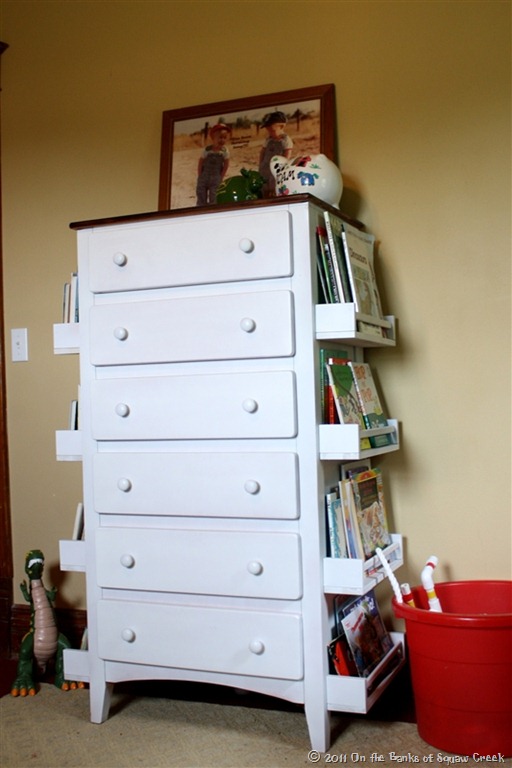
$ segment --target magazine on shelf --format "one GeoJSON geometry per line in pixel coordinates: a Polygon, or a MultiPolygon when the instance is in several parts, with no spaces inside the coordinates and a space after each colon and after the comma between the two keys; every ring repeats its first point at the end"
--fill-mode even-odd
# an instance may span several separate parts
{"type": "Polygon", "coordinates": [[[394,646],[391,637],[384,624],[373,589],[366,594],[349,600],[341,597],[335,598],[335,608],[337,629],[339,634],[344,633],[359,675],[366,678],[394,646]]]}

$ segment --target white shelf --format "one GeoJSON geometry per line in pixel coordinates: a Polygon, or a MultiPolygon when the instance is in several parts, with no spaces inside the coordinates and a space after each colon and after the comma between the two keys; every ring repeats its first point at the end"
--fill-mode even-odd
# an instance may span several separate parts
{"type": "Polygon", "coordinates": [[[54,354],[77,354],[79,351],[79,323],[60,323],[53,325],[53,338],[54,354]]]}
{"type": "MultiPolygon", "coordinates": [[[[354,595],[363,595],[387,577],[378,556],[366,560],[347,558],[324,558],[323,562],[324,584],[324,593],[329,594],[354,595]]],[[[392,544],[385,548],[383,552],[393,572],[403,565],[403,553],[402,536],[398,534],[391,534],[392,544]]]]}
{"type": "Polygon", "coordinates": [[[82,461],[82,434],[80,430],[58,430],[56,433],[56,457],[58,461],[82,461]]]}
{"type": "Polygon", "coordinates": [[[64,671],[66,679],[84,682],[89,682],[90,677],[89,653],[87,650],[65,649],[63,654],[64,662],[64,671]]]}
{"type": "Polygon", "coordinates": [[[380,696],[384,690],[396,676],[405,663],[405,654],[403,634],[391,632],[394,646],[376,668],[367,678],[333,675],[327,675],[327,707],[329,711],[342,711],[366,714],[380,696]]]}
{"type": "Polygon", "coordinates": [[[320,304],[315,306],[316,324],[316,340],[350,340],[354,346],[371,347],[375,346],[394,347],[396,343],[396,325],[394,316],[387,316],[382,320],[356,312],[354,303],[320,304]],[[370,333],[358,331],[358,322],[364,322],[381,327],[387,331],[389,338],[384,338],[370,333]]]}
{"type": "Polygon", "coordinates": [[[320,460],[337,460],[341,461],[368,458],[390,452],[397,451],[400,447],[399,439],[398,420],[388,419],[388,427],[368,430],[361,429],[357,424],[319,424],[319,436],[320,460]],[[383,447],[360,450],[361,438],[376,436],[382,434],[390,434],[396,439],[394,443],[383,447]]]}
{"type": "Polygon", "coordinates": [[[86,572],[86,556],[85,541],[81,540],[59,540],[59,546],[60,568],[63,571],[86,572]]]}

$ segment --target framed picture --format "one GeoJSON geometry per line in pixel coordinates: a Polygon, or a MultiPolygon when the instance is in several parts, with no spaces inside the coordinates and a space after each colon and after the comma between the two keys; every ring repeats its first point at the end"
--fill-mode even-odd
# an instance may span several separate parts
{"type": "Polygon", "coordinates": [[[223,179],[239,175],[242,168],[249,170],[258,170],[266,180],[265,197],[273,197],[271,177],[267,167],[271,155],[281,155],[291,157],[322,153],[334,161],[334,84],[318,86],[165,111],[163,115],[158,210],[180,209],[215,203],[215,190],[223,179]]]}

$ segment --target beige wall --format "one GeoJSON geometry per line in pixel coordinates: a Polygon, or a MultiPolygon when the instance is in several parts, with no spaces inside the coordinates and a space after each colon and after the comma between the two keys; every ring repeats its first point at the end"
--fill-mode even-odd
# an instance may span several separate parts
{"type": "Polygon", "coordinates": [[[68,222],[156,209],[157,203],[161,113],[167,109],[331,82],[336,86],[339,161],[347,185],[341,208],[362,219],[380,240],[379,275],[387,311],[399,317],[400,343],[396,350],[376,353],[373,358],[390,412],[402,422],[403,451],[384,459],[395,526],[407,537],[407,566],[402,575],[415,582],[427,556],[435,552],[441,560],[438,579],[511,578],[510,415],[510,3],[506,2],[293,2],[267,1],[143,2],[3,2],[0,38],[10,45],[2,60],[2,134],[5,314],[6,333],[13,327],[28,327],[30,361],[6,365],[16,586],[22,577],[23,553],[32,546],[44,549],[48,562],[47,582],[59,583],[62,603],[83,606],[83,576],[58,573],[58,538],[70,536],[76,503],[81,499],[80,465],[55,462],[54,429],[66,427],[69,401],[76,395],[78,359],[52,355],[52,324],[60,320],[61,286],[75,266],[75,243],[68,222]]]}

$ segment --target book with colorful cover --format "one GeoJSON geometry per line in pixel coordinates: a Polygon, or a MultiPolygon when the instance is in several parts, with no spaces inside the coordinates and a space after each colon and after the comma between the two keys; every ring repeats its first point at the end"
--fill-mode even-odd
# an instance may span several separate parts
{"type": "Polygon", "coordinates": [[[317,266],[319,289],[318,303],[325,304],[331,303],[332,299],[330,293],[330,287],[328,283],[324,261],[324,256],[323,249],[317,229],[317,266]]]}
{"type": "Polygon", "coordinates": [[[377,548],[384,548],[393,543],[389,530],[381,469],[375,468],[352,475],[350,482],[352,486],[357,523],[366,559],[373,556],[377,548]]]}
{"type": "Polygon", "coordinates": [[[320,379],[320,392],[322,419],[323,423],[336,423],[339,421],[336,414],[336,418],[334,418],[335,408],[326,367],[326,362],[331,361],[340,364],[344,364],[349,358],[349,350],[341,347],[329,349],[325,348],[320,348],[319,355],[320,379]]]}
{"type": "Polygon", "coordinates": [[[356,559],[363,559],[365,558],[363,545],[358,525],[352,484],[350,480],[345,480],[339,482],[340,496],[342,503],[342,511],[346,545],[348,557],[356,559]]]}
{"type": "Polygon", "coordinates": [[[327,522],[329,538],[329,556],[333,558],[344,558],[348,557],[345,535],[343,518],[342,503],[337,489],[326,493],[326,506],[327,522]]]}
{"type": "Polygon", "coordinates": [[[326,368],[330,385],[334,396],[334,400],[339,420],[341,424],[357,424],[365,429],[365,425],[352,371],[351,367],[347,364],[337,364],[326,362],[326,368]]]}
{"type": "Polygon", "coordinates": [[[382,319],[382,312],[381,303],[374,272],[374,249],[375,237],[371,234],[358,229],[347,222],[342,222],[342,239],[353,301],[356,307],[356,311],[362,314],[382,319]]]}
{"type": "Polygon", "coordinates": [[[344,676],[358,676],[357,669],[351,651],[349,647],[347,638],[344,632],[342,632],[328,644],[328,651],[333,670],[336,674],[344,676]]]}
{"type": "Polygon", "coordinates": [[[351,288],[346,260],[345,251],[342,239],[343,233],[343,224],[340,218],[328,211],[324,211],[325,226],[330,253],[334,271],[336,277],[340,295],[340,301],[347,303],[353,302],[353,297],[351,288]]]}
{"type": "Polygon", "coordinates": [[[327,291],[328,303],[339,303],[343,300],[339,290],[341,290],[338,277],[335,271],[335,266],[332,259],[331,253],[327,239],[327,232],[324,227],[318,226],[316,230],[318,253],[319,263],[322,267],[327,291]]]}
{"type": "MultiPolygon", "coordinates": [[[[369,363],[358,363],[351,361],[348,364],[352,370],[354,382],[365,425],[367,429],[374,429],[388,426],[388,422],[383,410],[369,363]]],[[[392,444],[393,440],[392,436],[388,433],[370,437],[370,442],[373,448],[383,447],[392,444]]]]}
{"type": "Polygon", "coordinates": [[[337,607],[337,614],[338,630],[344,632],[359,675],[366,678],[390,651],[393,646],[393,642],[384,624],[375,595],[374,589],[366,594],[344,602],[337,607]]]}

